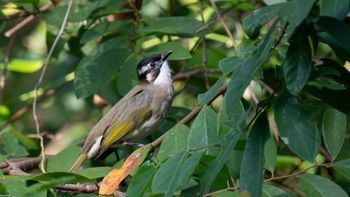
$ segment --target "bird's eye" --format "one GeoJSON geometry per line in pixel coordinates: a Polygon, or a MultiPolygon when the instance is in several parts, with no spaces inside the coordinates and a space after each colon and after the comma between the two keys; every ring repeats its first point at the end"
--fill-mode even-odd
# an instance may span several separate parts
{"type": "Polygon", "coordinates": [[[153,63],[152,61],[150,64],[151,67],[154,67],[155,65],[154,61],[153,63]]]}

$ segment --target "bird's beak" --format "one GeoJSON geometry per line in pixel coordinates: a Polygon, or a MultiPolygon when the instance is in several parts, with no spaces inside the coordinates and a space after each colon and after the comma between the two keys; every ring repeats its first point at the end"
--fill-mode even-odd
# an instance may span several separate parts
{"type": "Polygon", "coordinates": [[[167,59],[173,52],[172,51],[168,51],[166,52],[161,55],[162,61],[168,60],[167,59]]]}

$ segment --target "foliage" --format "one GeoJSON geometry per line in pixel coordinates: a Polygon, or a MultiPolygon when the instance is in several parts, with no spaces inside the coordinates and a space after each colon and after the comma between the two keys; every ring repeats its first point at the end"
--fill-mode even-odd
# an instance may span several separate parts
{"type": "Polygon", "coordinates": [[[53,53],[40,91],[38,110],[40,126],[45,140],[45,153],[51,155],[45,162],[45,174],[30,167],[23,169],[26,173],[13,175],[16,171],[5,170],[10,166],[4,161],[21,162],[17,157],[39,157],[41,147],[36,137],[30,109],[35,95],[33,90],[43,63],[61,25],[68,6],[68,0],[53,0],[57,5],[45,10],[37,10],[48,2],[44,0],[20,0],[0,2],[0,56],[3,60],[0,66],[7,83],[0,82],[0,106],[1,133],[0,158],[2,173],[0,184],[0,195],[21,196],[66,196],[63,190],[50,190],[66,184],[97,183],[103,179],[99,193],[111,194],[116,188],[128,196],[287,196],[350,196],[350,131],[348,126],[350,109],[350,35],[349,0],[274,0],[252,1],[242,0],[204,1],[149,1],[82,0],[74,2],[65,31],[53,53]],[[88,161],[81,172],[77,174],[67,172],[82,148],[76,146],[110,107],[104,107],[106,103],[114,104],[138,82],[135,70],[138,62],[149,55],[170,50],[174,52],[168,60],[173,71],[175,92],[173,105],[166,119],[154,133],[139,142],[147,145],[138,149],[132,146],[119,146],[96,160],[88,161]],[[8,38],[4,34],[33,13],[35,18],[8,38]],[[182,120],[180,124],[175,124],[192,111],[192,120],[182,120]]]}

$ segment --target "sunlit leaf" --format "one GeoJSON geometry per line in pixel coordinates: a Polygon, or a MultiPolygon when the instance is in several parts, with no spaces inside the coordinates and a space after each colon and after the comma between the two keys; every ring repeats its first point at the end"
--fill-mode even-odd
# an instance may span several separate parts
{"type": "MultiPolygon", "coordinates": [[[[8,65],[7,69],[11,71],[22,73],[32,73],[36,72],[41,68],[43,64],[43,60],[24,59],[20,59],[14,58],[13,60],[12,58],[8,65]]],[[[3,62],[0,62],[0,69],[3,69],[4,67],[4,66],[3,62]]]]}

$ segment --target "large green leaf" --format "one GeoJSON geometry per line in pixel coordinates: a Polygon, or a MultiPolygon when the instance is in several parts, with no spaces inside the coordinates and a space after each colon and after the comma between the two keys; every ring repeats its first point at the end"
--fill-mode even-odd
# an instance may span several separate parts
{"type": "Polygon", "coordinates": [[[264,147],[269,135],[269,129],[266,115],[264,114],[259,117],[259,119],[255,123],[250,133],[246,144],[244,150],[240,174],[240,187],[241,191],[248,191],[251,197],[257,197],[261,196],[262,192],[263,177],[264,157],[264,147]]]}
{"type": "Polygon", "coordinates": [[[325,16],[323,17],[319,17],[318,22],[317,20],[316,25],[319,29],[318,33],[322,38],[322,40],[328,44],[333,48],[340,48],[346,51],[350,51],[350,45],[347,43],[350,43],[350,37],[347,35],[350,35],[350,25],[344,22],[334,18],[325,16]]]}
{"type": "Polygon", "coordinates": [[[264,161],[264,168],[269,171],[273,174],[274,174],[275,164],[276,166],[277,150],[276,143],[274,137],[270,135],[269,139],[266,142],[264,149],[265,160],[264,161]]]}
{"type": "MultiPolygon", "coordinates": [[[[263,39],[258,45],[253,55],[245,61],[242,65],[238,66],[233,73],[231,78],[228,84],[228,88],[224,100],[224,106],[229,107],[237,106],[246,88],[254,77],[256,73],[264,61],[266,60],[274,41],[273,33],[275,30],[275,25],[273,25],[263,39]]],[[[225,117],[233,117],[236,111],[232,110],[225,110],[226,114],[225,117]]]]}
{"type": "Polygon", "coordinates": [[[188,137],[190,130],[186,125],[176,125],[169,131],[168,131],[160,147],[158,152],[157,157],[160,161],[162,161],[179,152],[186,150],[188,146],[188,137]]]}
{"type": "Polygon", "coordinates": [[[47,172],[64,172],[69,170],[80,153],[82,149],[76,146],[70,146],[58,154],[54,156],[52,156],[48,158],[46,168],[47,172]]]}
{"type": "Polygon", "coordinates": [[[53,188],[60,185],[69,183],[73,184],[74,183],[95,182],[95,181],[86,177],[76,174],[64,172],[52,172],[43,174],[31,177],[29,180],[34,181],[38,181],[39,183],[34,184],[29,187],[27,193],[28,194],[33,194],[37,192],[53,188]]]}
{"type": "Polygon", "coordinates": [[[192,124],[190,132],[188,136],[188,148],[191,149],[196,149],[210,146],[215,144],[218,142],[217,131],[217,115],[215,111],[209,107],[208,106],[204,106],[192,124]]]}
{"type": "Polygon", "coordinates": [[[315,1],[316,0],[294,0],[284,3],[281,9],[281,17],[285,18],[290,24],[290,26],[295,27],[296,27],[301,24],[303,20],[307,17],[315,1]]]}
{"type": "Polygon", "coordinates": [[[302,191],[304,192],[305,196],[322,197],[348,197],[348,195],[341,189],[342,188],[330,180],[320,176],[308,174],[306,174],[300,177],[300,186],[302,191]]]}
{"type": "Polygon", "coordinates": [[[184,185],[187,186],[189,182],[189,177],[192,173],[196,165],[198,164],[201,154],[200,152],[192,154],[191,156],[187,156],[190,154],[187,152],[183,151],[178,153],[165,162],[161,166],[156,173],[152,182],[152,192],[164,193],[166,197],[173,196],[174,192],[179,188],[183,187],[184,185]]]}
{"type": "Polygon", "coordinates": [[[350,180],[350,159],[345,159],[347,160],[343,160],[335,162],[332,166],[336,171],[345,177],[350,180]]]}
{"type": "Polygon", "coordinates": [[[304,86],[310,75],[312,63],[311,52],[307,35],[308,29],[304,26],[300,26],[295,32],[290,39],[290,45],[287,52],[286,57],[282,64],[284,76],[286,83],[287,88],[292,94],[297,95],[301,90],[304,86]]]}
{"type": "Polygon", "coordinates": [[[217,80],[210,88],[207,92],[203,93],[198,95],[197,100],[198,105],[204,105],[212,99],[213,99],[215,95],[225,82],[225,76],[223,76],[217,80]]]}
{"type": "Polygon", "coordinates": [[[221,70],[224,74],[225,76],[233,71],[243,63],[243,60],[240,58],[236,56],[230,56],[232,57],[227,57],[221,60],[220,59],[219,66],[221,70]]]}
{"type": "Polygon", "coordinates": [[[328,108],[324,113],[323,117],[322,128],[323,136],[326,147],[333,159],[335,159],[340,151],[344,142],[345,137],[346,133],[347,115],[333,108],[328,108]]]}
{"type": "Polygon", "coordinates": [[[95,179],[103,177],[109,173],[112,169],[111,167],[91,167],[93,168],[88,168],[84,169],[78,173],[78,174],[86,177],[91,179],[95,179]]]}
{"type": "Polygon", "coordinates": [[[86,97],[98,91],[110,81],[116,72],[119,68],[124,62],[128,56],[128,49],[119,48],[119,39],[113,39],[101,44],[95,49],[90,53],[85,56],[79,63],[75,73],[74,86],[77,97],[86,97]]]}
{"type": "Polygon", "coordinates": [[[232,152],[238,140],[240,135],[237,133],[231,133],[231,134],[224,138],[221,143],[221,149],[219,154],[214,161],[213,161],[207,166],[200,179],[201,179],[201,185],[200,196],[209,192],[212,184],[225,163],[229,156],[232,152]]]}
{"type": "Polygon", "coordinates": [[[267,184],[263,184],[262,197],[290,197],[292,196],[288,194],[288,193],[281,189],[272,185],[267,184]]]}
{"type": "Polygon", "coordinates": [[[141,31],[149,33],[161,33],[177,35],[182,36],[193,36],[197,34],[197,30],[201,28],[203,25],[203,23],[199,21],[194,18],[188,17],[177,16],[175,17],[158,17],[154,20],[149,22],[148,26],[147,26],[141,30],[141,31]]]}
{"type": "Polygon", "coordinates": [[[21,145],[15,135],[10,132],[3,132],[1,136],[1,140],[4,146],[4,150],[6,154],[17,157],[29,155],[26,149],[21,145]]]}
{"type": "Polygon", "coordinates": [[[156,171],[156,167],[152,165],[147,165],[139,168],[134,175],[127,189],[126,196],[127,197],[140,197],[144,196],[144,193],[148,184],[156,171]]]}
{"type": "Polygon", "coordinates": [[[155,54],[159,54],[163,53],[167,51],[172,51],[173,53],[169,56],[168,60],[182,60],[189,59],[192,57],[188,50],[182,46],[179,42],[165,42],[167,43],[162,43],[146,50],[146,54],[148,55],[155,54]]]}
{"type": "Polygon", "coordinates": [[[320,7],[320,15],[323,16],[328,16],[340,19],[341,20],[346,16],[349,10],[349,0],[321,0],[320,7]]]}
{"type": "Polygon", "coordinates": [[[275,16],[279,14],[281,7],[284,3],[279,3],[261,8],[256,10],[250,15],[243,19],[243,27],[248,36],[252,39],[256,39],[259,35],[260,31],[260,29],[264,24],[268,22],[275,16]]]}
{"type": "Polygon", "coordinates": [[[287,146],[294,152],[302,158],[311,162],[313,162],[317,152],[317,137],[315,125],[310,120],[309,112],[302,108],[298,102],[297,98],[289,94],[285,91],[280,97],[277,101],[275,105],[275,115],[274,115],[279,133],[282,139],[287,146]]]}

